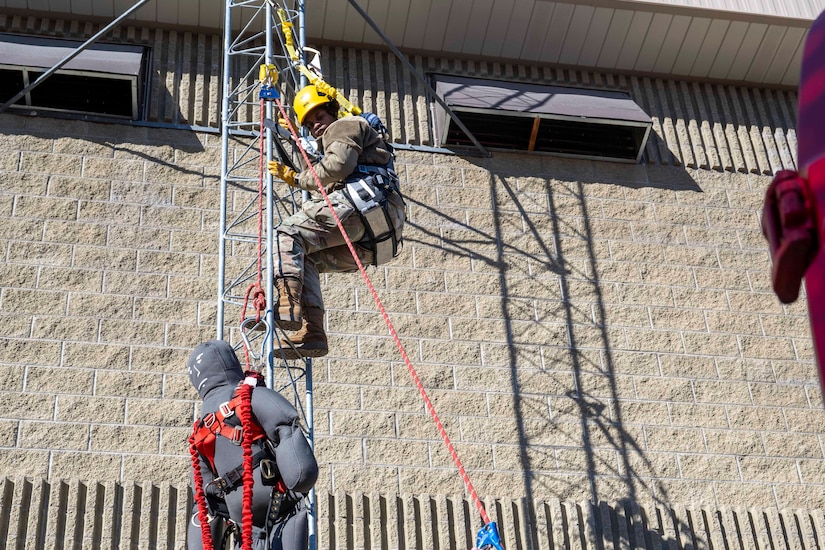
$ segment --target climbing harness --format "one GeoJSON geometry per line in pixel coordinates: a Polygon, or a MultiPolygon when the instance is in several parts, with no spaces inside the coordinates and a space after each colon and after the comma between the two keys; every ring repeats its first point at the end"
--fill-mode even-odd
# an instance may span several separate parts
{"type": "MultiPolygon", "coordinates": [[[[217,411],[207,414],[198,422],[195,430],[193,443],[202,457],[206,459],[213,472],[216,472],[214,460],[215,443],[218,436],[223,436],[236,445],[240,445],[243,439],[244,433],[239,417],[236,412],[240,410],[241,400],[239,384],[231,400],[220,405],[217,411]]],[[[255,423],[250,434],[253,442],[258,442],[261,438],[265,438],[265,432],[255,423]]],[[[219,478],[216,482],[222,483],[224,489],[231,488],[226,482],[235,483],[236,479],[223,480],[219,478]]]]}
{"type": "Polygon", "coordinates": [[[241,334],[246,352],[246,369],[243,380],[239,382],[229,401],[222,403],[216,411],[208,413],[194,423],[192,434],[189,439],[195,483],[195,494],[204,548],[212,548],[212,539],[209,524],[217,518],[225,520],[227,529],[221,542],[223,549],[232,533],[240,537],[242,550],[252,550],[252,496],[254,483],[253,470],[260,469],[262,482],[272,487],[268,508],[266,531],[270,529],[280,512],[280,507],[287,489],[278,471],[273,447],[262,428],[254,418],[251,409],[252,389],[264,383],[263,377],[258,369],[252,367],[251,358],[259,361],[264,354],[254,355],[242,321],[241,334]],[[234,444],[242,447],[243,460],[241,464],[229,469],[221,475],[215,464],[215,448],[218,437],[224,437],[234,444]],[[224,495],[243,486],[242,505],[242,520],[240,526],[230,518],[224,495]],[[211,482],[204,484],[201,460],[205,461],[213,478],[211,482]]]}
{"type": "Polygon", "coordinates": [[[357,243],[373,252],[373,265],[377,266],[386,263],[396,257],[400,252],[401,237],[400,232],[395,226],[386,207],[390,193],[396,193],[402,200],[397,174],[390,167],[374,165],[359,165],[353,175],[345,180],[344,195],[358,212],[365,229],[365,236],[357,243]]]}
{"type": "MultiPolygon", "coordinates": [[[[399,255],[401,248],[401,234],[386,208],[388,196],[393,192],[403,201],[397,175],[394,170],[394,164],[392,160],[386,165],[358,165],[356,171],[345,180],[344,195],[359,214],[365,229],[365,237],[357,243],[373,253],[373,266],[383,265],[399,255]]],[[[319,93],[334,99],[339,103],[343,115],[362,115],[371,127],[385,140],[388,136],[388,130],[379,117],[373,113],[362,113],[361,109],[351,103],[336,89],[323,81],[317,73],[300,63],[301,59],[294,45],[292,23],[288,21],[285,11],[281,9],[278,13],[281,21],[287,51],[299,70],[309,79],[315,89],[310,86],[303,88],[300,93],[306,93],[310,107],[317,105],[319,100],[328,101],[326,97],[319,97],[319,93]]],[[[278,100],[280,96],[274,86],[277,76],[274,65],[261,65],[259,75],[261,85],[260,100],[278,100]]],[[[291,135],[303,153],[307,146],[298,135],[291,135]]],[[[263,120],[261,125],[269,127],[278,126],[277,132],[283,129],[272,121],[263,120]]],[[[317,151],[313,151],[316,158],[320,156],[317,151]]],[[[303,115],[303,110],[299,115],[299,123],[303,115]]],[[[289,120],[283,112],[282,119],[289,120]]],[[[295,132],[290,124],[290,132],[295,132]]],[[[388,145],[393,156],[392,147],[388,145]]]]}

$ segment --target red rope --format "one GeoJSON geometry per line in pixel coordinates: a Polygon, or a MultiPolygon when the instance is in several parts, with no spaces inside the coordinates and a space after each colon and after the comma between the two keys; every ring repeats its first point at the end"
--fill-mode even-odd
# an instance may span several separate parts
{"type": "Polygon", "coordinates": [[[257,279],[256,286],[261,289],[263,267],[263,231],[264,209],[264,159],[265,137],[264,127],[265,117],[265,101],[261,97],[259,109],[260,114],[259,129],[259,197],[258,222],[257,262],[258,266],[257,279]]]}
{"type": "MultiPolygon", "coordinates": [[[[261,97],[259,109],[260,114],[259,129],[259,179],[257,253],[257,281],[249,286],[246,293],[240,319],[241,324],[246,319],[249,302],[252,296],[252,304],[256,312],[255,320],[257,324],[261,319],[261,312],[265,311],[267,303],[265,292],[262,287],[263,275],[263,235],[264,213],[264,159],[265,137],[264,127],[265,115],[265,100],[261,97]]],[[[250,352],[245,346],[245,361],[249,371],[251,363],[250,352]]]]}
{"type": "Polygon", "coordinates": [[[202,535],[203,548],[207,550],[213,550],[214,546],[212,538],[211,530],[209,526],[209,520],[205,495],[203,484],[203,478],[201,470],[199,454],[195,445],[195,435],[199,426],[199,422],[195,422],[193,433],[189,438],[195,488],[195,498],[198,509],[198,518],[200,522],[202,535]]]}
{"type": "MultiPolygon", "coordinates": [[[[241,530],[242,550],[252,550],[253,515],[252,510],[254,480],[253,473],[253,456],[252,449],[253,419],[251,401],[252,390],[257,384],[260,375],[251,368],[250,350],[244,346],[247,371],[245,380],[239,389],[241,399],[238,413],[241,420],[242,431],[243,469],[243,486],[241,530]]],[[[241,314],[241,324],[245,320],[251,296],[256,313],[255,321],[260,322],[261,314],[266,308],[266,296],[262,287],[263,271],[263,230],[264,208],[264,135],[265,103],[262,97],[260,101],[259,184],[257,254],[257,280],[247,289],[241,314]]],[[[204,548],[211,548],[211,533],[208,547],[204,535],[204,548]]],[[[198,487],[203,483],[196,480],[198,487]]]]}
{"type": "MultiPolygon", "coordinates": [[[[332,214],[367,286],[409,371],[415,384],[422,396],[427,410],[430,414],[461,476],[467,490],[474,502],[486,526],[490,521],[482,502],[478,496],[460,459],[421,381],[399,338],[395,329],[367,273],[358,256],[353,244],[347,234],[308,156],[300,143],[299,138],[290,125],[290,130],[309,170],[315,180],[317,186],[332,214]]],[[[287,119],[287,115],[280,101],[275,99],[283,119],[287,119]]]]}
{"type": "Polygon", "coordinates": [[[252,423],[251,398],[253,386],[249,384],[249,372],[248,377],[240,388],[241,404],[239,414],[241,420],[243,432],[242,440],[243,456],[243,488],[242,511],[242,550],[252,550],[252,528],[253,524],[252,501],[254,481],[253,476],[252,437],[253,431],[252,423]]]}

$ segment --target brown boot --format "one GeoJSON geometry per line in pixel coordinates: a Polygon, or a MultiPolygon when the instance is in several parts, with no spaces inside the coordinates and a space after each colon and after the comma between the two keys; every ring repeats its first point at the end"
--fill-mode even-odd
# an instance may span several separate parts
{"type": "Polygon", "coordinates": [[[279,297],[278,308],[275,314],[275,321],[278,326],[284,330],[299,330],[302,325],[302,311],[300,303],[300,298],[302,290],[302,281],[293,277],[284,277],[275,279],[275,284],[279,297]]]}
{"type": "Polygon", "coordinates": [[[291,360],[307,357],[320,357],[328,354],[327,338],[323,327],[324,319],[324,309],[312,306],[308,306],[303,308],[303,323],[300,330],[286,340],[281,340],[280,345],[286,359],[291,360]]]}

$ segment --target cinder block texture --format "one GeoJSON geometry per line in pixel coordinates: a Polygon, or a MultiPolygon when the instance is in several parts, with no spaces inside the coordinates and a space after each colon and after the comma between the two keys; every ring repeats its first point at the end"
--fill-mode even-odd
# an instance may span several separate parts
{"type": "MultiPolygon", "coordinates": [[[[770,179],[768,175],[662,166],[638,166],[503,153],[484,160],[401,150],[397,161],[409,214],[403,253],[394,263],[367,271],[413,366],[478,493],[491,496],[646,501],[700,505],[821,506],[818,473],[825,468],[820,430],[824,418],[803,302],[783,307],[770,291],[768,254],[759,232],[760,196],[770,179]]],[[[214,334],[219,184],[203,174],[213,172],[215,135],[158,130],[136,138],[129,130],[67,120],[57,131],[13,115],[3,115],[1,148],[32,160],[1,173],[8,182],[36,177],[43,166],[79,166],[79,174],[47,174],[49,185],[0,188],[8,203],[0,310],[5,337],[0,346],[3,437],[0,448],[10,473],[121,482],[146,479],[187,483],[186,432],[199,407],[182,367],[190,349],[214,334]],[[122,160],[117,153],[135,149],[142,153],[122,160]]],[[[323,474],[318,489],[438,494],[460,492],[464,486],[420,393],[359,274],[324,275],[331,354],[314,362],[316,447],[323,474]]],[[[254,249],[243,249],[228,256],[229,270],[245,264],[254,249]]]]}

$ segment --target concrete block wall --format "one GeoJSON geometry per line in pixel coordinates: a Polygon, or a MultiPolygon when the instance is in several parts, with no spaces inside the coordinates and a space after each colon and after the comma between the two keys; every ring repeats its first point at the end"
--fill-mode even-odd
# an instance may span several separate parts
{"type": "MultiPolygon", "coordinates": [[[[793,166],[793,93],[742,89],[691,96],[692,85],[663,82],[651,99],[655,135],[646,164],[631,165],[509,153],[484,159],[402,150],[398,162],[410,215],[403,254],[391,264],[368,272],[478,492],[487,499],[638,504],[671,509],[697,507],[720,519],[731,509],[752,508],[757,519],[784,510],[817,510],[824,505],[823,413],[804,301],[785,307],[770,292],[768,253],[759,228],[761,201],[773,169],[793,166]],[[697,98],[714,99],[717,111],[705,110],[697,98]],[[781,98],[780,102],[742,103],[752,97],[781,98]]],[[[0,396],[6,405],[0,416],[0,459],[3,475],[48,479],[48,483],[187,484],[186,436],[199,408],[182,367],[190,349],[215,333],[220,147],[217,133],[123,126],[3,114],[0,118],[0,203],[5,214],[0,230],[0,396]]],[[[322,469],[318,489],[351,500],[358,494],[460,496],[465,489],[359,274],[324,276],[331,354],[314,364],[316,449],[322,469]]],[[[407,91],[387,87],[389,103],[420,111],[407,91]]],[[[636,83],[644,81],[611,76],[605,83],[636,83]]],[[[392,123],[406,125],[415,118],[395,117],[392,123]]]]}
{"type": "MultiPolygon", "coordinates": [[[[767,176],[498,154],[488,161],[402,153],[405,187],[410,207],[410,228],[405,255],[375,274],[419,373],[481,492],[501,496],[516,494],[570,499],[701,502],[735,506],[744,502],[781,508],[822,499],[816,464],[821,463],[821,398],[812,359],[804,302],[783,307],[770,292],[766,251],[757,217],[767,176]]],[[[327,411],[315,428],[348,461],[329,463],[329,486],[391,487],[401,492],[460,492],[461,483],[423,408],[404,365],[400,363],[366,293],[342,276],[327,276],[330,293],[346,292],[341,311],[330,311],[329,332],[341,332],[326,374],[317,371],[319,406],[327,411]]]]}
{"type": "Polygon", "coordinates": [[[186,463],[179,444],[186,439],[194,412],[191,389],[182,367],[191,345],[214,335],[215,249],[219,152],[214,136],[180,132],[3,115],[2,193],[4,206],[2,280],[2,391],[10,412],[3,419],[2,461],[5,473],[86,479],[91,471],[100,480],[180,480],[186,463]]]}

